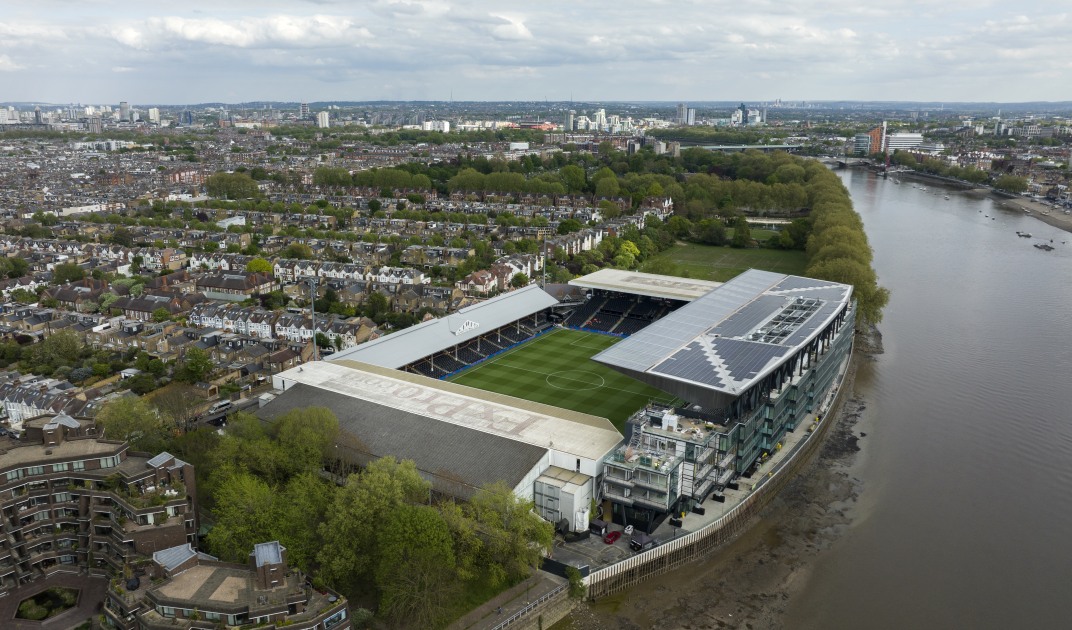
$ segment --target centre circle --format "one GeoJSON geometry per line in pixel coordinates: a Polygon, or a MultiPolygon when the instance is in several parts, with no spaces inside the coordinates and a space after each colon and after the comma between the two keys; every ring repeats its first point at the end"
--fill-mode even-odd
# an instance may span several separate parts
{"type": "Polygon", "coordinates": [[[592,372],[581,370],[564,370],[552,373],[546,376],[545,380],[548,385],[556,389],[572,391],[584,391],[597,389],[605,385],[605,380],[600,376],[592,372]]]}

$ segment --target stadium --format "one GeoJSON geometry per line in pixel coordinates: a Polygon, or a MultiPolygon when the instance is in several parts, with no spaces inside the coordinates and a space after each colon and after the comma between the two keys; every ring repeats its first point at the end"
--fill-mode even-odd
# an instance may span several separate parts
{"type": "Polygon", "coordinates": [[[571,281],[573,297],[557,299],[536,284],[511,292],[273,376],[275,388],[283,392],[258,412],[269,420],[296,408],[316,405],[331,408],[340,419],[339,457],[359,466],[385,455],[412,460],[437,494],[466,499],[486,483],[504,481],[562,531],[584,531],[595,516],[650,532],[671,514],[696,509],[753,472],[767,454],[779,449],[785,435],[809,424],[829,394],[851,347],[855,310],[849,285],[751,269],[724,284],[619,270],[603,270],[571,281]]]}

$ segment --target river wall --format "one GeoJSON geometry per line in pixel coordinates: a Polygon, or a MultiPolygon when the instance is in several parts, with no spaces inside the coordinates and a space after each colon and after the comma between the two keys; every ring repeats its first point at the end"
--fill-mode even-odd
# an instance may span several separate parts
{"type": "Polygon", "coordinates": [[[750,527],[752,519],[804,468],[810,463],[822,444],[831,427],[836,424],[843,402],[847,396],[845,384],[848,374],[854,369],[856,358],[854,348],[850,348],[849,357],[837,385],[838,389],[834,398],[815,430],[804,437],[793,456],[770,476],[757,479],[755,489],[747,498],[719,519],[702,529],[666,543],[621,562],[594,572],[587,577],[588,598],[593,600],[610,595],[689,563],[702,559],[750,527]]]}

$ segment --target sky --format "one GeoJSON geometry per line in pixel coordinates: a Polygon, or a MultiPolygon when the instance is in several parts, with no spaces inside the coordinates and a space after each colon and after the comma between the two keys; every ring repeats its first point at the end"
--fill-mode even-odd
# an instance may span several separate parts
{"type": "Polygon", "coordinates": [[[416,100],[687,101],[859,100],[1024,102],[1072,100],[1072,4],[1050,0],[974,0],[850,2],[843,0],[618,0],[611,2],[544,0],[347,0],[180,0],[176,1],[38,0],[5,4],[0,13],[0,101],[100,104],[181,104],[207,102],[416,100]]]}

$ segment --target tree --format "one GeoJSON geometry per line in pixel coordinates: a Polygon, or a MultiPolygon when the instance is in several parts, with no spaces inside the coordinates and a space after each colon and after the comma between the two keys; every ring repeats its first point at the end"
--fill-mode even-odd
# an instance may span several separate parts
{"type": "Polygon", "coordinates": [[[993,187],[1010,193],[1019,194],[1027,190],[1028,184],[1026,178],[1010,175],[1001,175],[995,182],[993,187]]]}
{"type": "Polygon", "coordinates": [[[160,414],[150,406],[144,397],[122,397],[110,401],[104,405],[96,417],[96,423],[100,426],[105,438],[129,441],[131,450],[145,451],[153,453],[163,450],[167,433],[164,421],[160,414]]]}
{"type": "Polygon", "coordinates": [[[738,217],[735,222],[734,227],[734,232],[732,240],[732,246],[738,248],[750,247],[752,240],[750,232],[750,227],[745,217],[738,217]]]}
{"type": "Polygon", "coordinates": [[[207,537],[207,541],[214,554],[226,561],[245,562],[255,544],[276,539],[277,525],[280,514],[274,509],[277,501],[274,491],[266,482],[247,472],[240,471],[229,475],[215,487],[216,507],[214,511],[216,522],[207,537]]]}
{"type": "Polygon", "coordinates": [[[532,501],[517,497],[505,483],[497,482],[482,487],[473,497],[469,505],[470,515],[477,524],[478,535],[483,538],[487,563],[485,570],[493,583],[515,582],[525,578],[538,568],[541,560],[550,548],[554,538],[553,526],[534,512],[532,501]]]}
{"type": "Polygon", "coordinates": [[[75,263],[62,263],[57,265],[53,269],[53,282],[57,284],[62,284],[82,280],[85,276],[84,270],[75,263]]]}
{"type": "Polygon", "coordinates": [[[206,188],[210,196],[218,198],[235,199],[245,199],[257,196],[259,189],[257,183],[247,173],[217,173],[206,178],[206,188]]]}
{"type": "Polygon", "coordinates": [[[381,293],[374,291],[365,299],[364,311],[366,316],[378,322],[383,315],[388,312],[390,307],[387,298],[381,293]]]}
{"type": "Polygon", "coordinates": [[[569,193],[575,193],[580,192],[585,188],[586,182],[586,176],[585,172],[581,167],[574,165],[567,165],[559,170],[559,174],[569,193]]]}
{"type": "Polygon", "coordinates": [[[344,487],[337,491],[325,521],[319,527],[324,544],[318,556],[323,575],[332,583],[344,591],[353,592],[362,579],[372,576],[376,568],[380,538],[387,530],[383,525],[395,511],[405,505],[427,502],[431,486],[421,478],[414,463],[408,460],[400,463],[391,456],[374,461],[359,474],[350,475],[344,487]]]}
{"type": "Polygon", "coordinates": [[[152,316],[152,320],[155,322],[165,322],[171,320],[171,314],[168,309],[163,307],[159,307],[153,311],[152,316]]]}
{"type": "Polygon", "coordinates": [[[246,271],[250,273],[273,273],[274,269],[270,262],[262,258],[257,257],[249,261],[246,266],[246,271]]]}
{"type": "MultiPolygon", "coordinates": [[[[334,445],[339,432],[339,421],[332,411],[324,407],[310,407],[291,411],[278,418],[273,427],[273,431],[284,456],[282,475],[291,476],[320,470],[326,455],[335,450],[334,445]]],[[[335,457],[335,453],[330,454],[335,457]]]]}
{"type": "Polygon", "coordinates": [[[308,573],[313,572],[317,555],[323,546],[318,527],[324,520],[334,495],[334,487],[323,480],[314,472],[306,472],[290,479],[280,493],[276,508],[279,512],[276,527],[275,535],[287,549],[288,562],[308,573]]]}
{"type": "Polygon", "coordinates": [[[176,371],[176,379],[191,384],[203,381],[214,371],[215,366],[210,356],[205,350],[196,347],[188,349],[179,367],[176,371]]]}
{"type": "Polygon", "coordinates": [[[403,505],[392,511],[382,527],[375,579],[380,591],[380,614],[403,627],[437,627],[442,620],[443,613],[457,591],[454,556],[450,532],[442,516],[433,507],[414,505],[403,505]]]}
{"type": "Polygon", "coordinates": [[[285,258],[306,259],[313,259],[313,254],[312,249],[307,245],[303,243],[299,243],[295,242],[290,244],[283,251],[281,255],[285,258]]]}
{"type": "Polygon", "coordinates": [[[526,274],[522,273],[517,273],[511,278],[510,285],[515,288],[521,288],[527,286],[531,282],[529,278],[526,274]]]}
{"type": "Polygon", "coordinates": [[[149,393],[158,386],[155,379],[150,373],[142,372],[126,380],[125,383],[134,394],[143,395],[149,393]]]}
{"type": "MultiPolygon", "coordinates": [[[[152,405],[164,416],[170,419],[173,424],[185,431],[191,431],[198,417],[199,399],[192,387],[178,382],[174,382],[154,396],[151,401],[152,405]]],[[[149,371],[156,373],[152,363],[158,363],[162,372],[163,363],[155,359],[149,362],[149,371]]]]}
{"type": "Polygon", "coordinates": [[[579,220],[570,218],[560,221],[556,229],[558,234],[563,235],[579,231],[583,228],[583,224],[579,220]]]}

